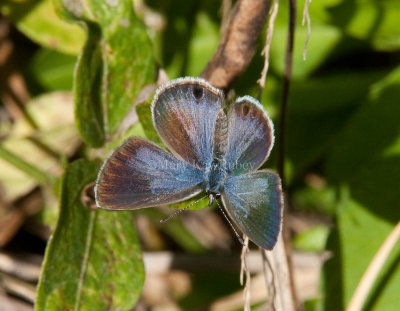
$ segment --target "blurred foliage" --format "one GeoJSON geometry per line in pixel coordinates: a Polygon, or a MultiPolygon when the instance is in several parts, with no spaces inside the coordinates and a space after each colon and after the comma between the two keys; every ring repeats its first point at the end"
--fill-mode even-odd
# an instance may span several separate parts
{"type": "Polygon", "coordinates": [[[79,196],[87,184],[94,180],[97,174],[98,165],[84,160],[77,160],[67,168],[61,185],[60,202],[60,216],[55,230],[46,251],[41,278],[39,282],[36,310],[66,310],[70,309],[85,310],[92,310],[119,309],[128,310],[134,306],[140,294],[144,279],[144,269],[141,259],[141,252],[139,242],[133,224],[132,214],[128,212],[116,213],[109,213],[105,211],[92,211],[84,207],[79,196]],[[60,257],[60,250],[64,250],[64,255],[60,257]]]}
{"type": "Polygon", "coordinates": [[[83,46],[84,38],[84,34],[82,30],[79,26],[71,24],[61,19],[57,14],[51,0],[2,0],[0,4],[0,12],[11,20],[21,32],[37,43],[45,47],[69,54],[78,54],[83,46]]]}
{"type": "MultiPolygon", "coordinates": [[[[142,89],[155,83],[157,66],[162,67],[171,79],[181,76],[198,76],[217,48],[220,35],[220,1],[173,0],[120,1],[5,0],[0,3],[0,12],[23,34],[37,44],[21,69],[32,99],[25,103],[25,111],[35,124],[20,116],[11,122],[1,120],[0,179],[4,200],[12,203],[39,185],[44,193],[44,203],[36,218],[55,230],[47,248],[37,298],[36,310],[61,310],[91,303],[89,308],[129,310],[139,297],[145,279],[141,253],[131,214],[145,217],[168,239],[164,244],[185,252],[206,253],[211,251],[178,219],[159,226],[158,221],[167,215],[159,209],[112,213],[90,210],[82,204],[82,192],[86,185],[95,180],[99,164],[95,159],[104,159],[109,151],[131,135],[146,137],[160,144],[160,139],[154,129],[150,113],[150,99],[138,102],[142,89]],[[132,121],[122,128],[127,119],[132,121]]],[[[293,237],[295,249],[317,253],[327,250],[332,254],[324,266],[320,294],[305,303],[306,310],[344,310],[370,261],[400,218],[400,25],[400,2],[391,0],[323,0],[310,3],[311,35],[307,49],[307,60],[303,61],[303,50],[308,28],[301,26],[303,4],[299,1],[288,121],[286,167],[288,183],[287,195],[292,209],[315,218],[330,219],[331,225],[313,223],[293,237]]],[[[288,18],[287,2],[281,2],[271,48],[270,68],[261,102],[275,121],[279,118],[288,18]]],[[[228,295],[239,288],[237,275],[209,274],[192,275],[192,291],[177,300],[183,310],[193,310],[195,306],[205,306],[222,295],[228,295]]],[[[400,289],[400,246],[396,246],[387,260],[368,297],[366,310],[398,310],[398,293],[400,289]]],[[[265,43],[265,30],[250,68],[234,84],[234,94],[257,96],[257,83],[264,61],[260,53],[265,43]]],[[[275,149],[266,167],[276,164],[275,149]]],[[[204,208],[208,202],[204,199],[191,209],[204,208]]],[[[173,206],[184,209],[193,199],[173,206]]]]}

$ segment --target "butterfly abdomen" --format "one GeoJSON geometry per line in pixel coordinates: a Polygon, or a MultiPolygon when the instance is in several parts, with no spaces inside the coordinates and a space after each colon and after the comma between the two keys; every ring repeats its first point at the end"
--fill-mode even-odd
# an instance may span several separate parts
{"type": "Polygon", "coordinates": [[[217,116],[215,127],[214,139],[213,148],[213,157],[215,160],[220,162],[223,161],[225,154],[226,154],[228,138],[228,124],[227,117],[223,110],[224,109],[220,109],[217,116]]]}

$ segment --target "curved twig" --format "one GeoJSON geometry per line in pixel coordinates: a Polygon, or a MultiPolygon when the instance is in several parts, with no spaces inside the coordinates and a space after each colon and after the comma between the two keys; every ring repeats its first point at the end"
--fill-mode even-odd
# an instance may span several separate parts
{"type": "Polygon", "coordinates": [[[270,4],[270,0],[238,0],[233,9],[230,15],[228,26],[221,40],[216,52],[205,68],[201,75],[204,78],[216,87],[223,89],[229,88],[235,80],[238,77],[246,70],[255,53],[259,36],[267,19],[270,4]]]}

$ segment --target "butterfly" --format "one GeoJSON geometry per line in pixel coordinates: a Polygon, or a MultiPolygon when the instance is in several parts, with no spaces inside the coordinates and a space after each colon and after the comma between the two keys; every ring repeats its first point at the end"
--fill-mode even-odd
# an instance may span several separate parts
{"type": "Polygon", "coordinates": [[[226,109],[223,92],[209,84],[205,79],[186,77],[174,80],[158,88],[151,105],[152,120],[158,135],[170,152],[166,151],[150,141],[132,136],[113,151],[105,161],[99,172],[95,187],[95,198],[97,207],[112,210],[127,210],[151,207],[184,201],[205,191],[211,203],[220,198],[229,217],[248,238],[261,248],[271,250],[276,243],[281,229],[283,204],[283,196],[280,177],[271,170],[256,170],[267,160],[274,143],[274,130],[272,122],[260,102],[249,96],[240,97],[226,109]]]}

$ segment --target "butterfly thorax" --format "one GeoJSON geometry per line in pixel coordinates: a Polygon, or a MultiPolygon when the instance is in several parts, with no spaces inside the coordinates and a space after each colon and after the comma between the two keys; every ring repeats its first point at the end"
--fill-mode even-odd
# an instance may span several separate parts
{"type": "Polygon", "coordinates": [[[211,166],[205,184],[205,189],[207,193],[208,194],[219,195],[223,187],[224,182],[226,177],[226,172],[224,168],[223,162],[221,162],[217,159],[213,159],[215,160],[211,163],[211,166]]]}

